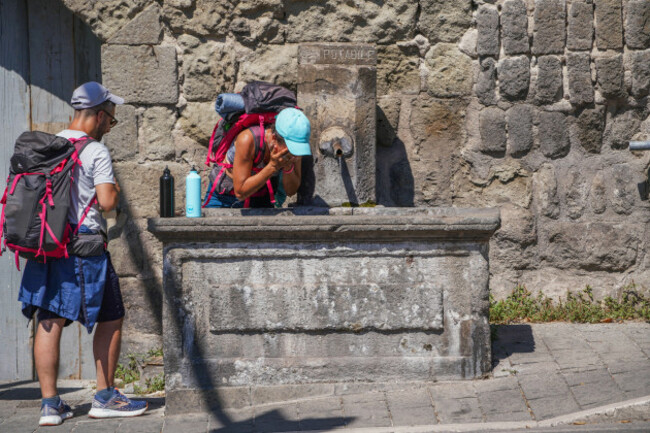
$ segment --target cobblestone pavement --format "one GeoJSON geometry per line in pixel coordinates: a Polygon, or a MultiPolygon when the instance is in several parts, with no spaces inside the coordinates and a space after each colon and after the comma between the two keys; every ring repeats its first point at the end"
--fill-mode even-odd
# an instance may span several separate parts
{"type": "Polygon", "coordinates": [[[140,432],[190,433],[199,432],[252,432],[326,431],[389,432],[465,431],[497,429],[551,428],[558,424],[630,420],[635,421],[650,420],[650,324],[638,323],[586,325],[559,323],[500,326],[493,347],[493,377],[483,380],[435,383],[332,385],[330,394],[298,399],[280,386],[273,389],[277,402],[270,404],[255,404],[255,396],[262,393],[259,387],[250,390],[252,404],[238,409],[219,409],[211,413],[164,416],[164,398],[149,398],[151,410],[144,416],[131,419],[93,420],[86,417],[93,391],[89,381],[63,381],[60,391],[63,398],[74,406],[76,416],[58,427],[37,428],[40,399],[37,382],[0,383],[0,432],[140,432]]]}

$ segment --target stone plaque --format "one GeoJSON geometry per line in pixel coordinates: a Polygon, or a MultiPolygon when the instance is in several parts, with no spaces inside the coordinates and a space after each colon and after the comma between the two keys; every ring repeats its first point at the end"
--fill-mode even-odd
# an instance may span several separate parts
{"type": "Polygon", "coordinates": [[[422,330],[441,330],[443,317],[441,283],[434,275],[441,265],[436,257],[413,257],[408,260],[388,255],[363,258],[331,255],[326,257],[297,257],[293,258],[253,257],[248,260],[216,260],[209,263],[189,262],[184,265],[185,284],[192,286],[206,282],[193,281],[193,276],[204,276],[211,288],[210,332],[314,331],[358,331],[379,330],[383,331],[413,329],[422,330]]]}
{"type": "Polygon", "coordinates": [[[299,47],[298,57],[300,65],[311,64],[332,64],[355,65],[365,65],[374,66],[376,63],[376,50],[373,45],[361,44],[301,44],[299,47]]]}

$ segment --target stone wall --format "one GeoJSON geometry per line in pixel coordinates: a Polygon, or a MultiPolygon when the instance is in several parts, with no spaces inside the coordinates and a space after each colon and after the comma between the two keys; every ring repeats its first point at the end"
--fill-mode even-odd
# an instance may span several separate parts
{"type": "Polygon", "coordinates": [[[120,124],[106,138],[123,191],[122,210],[110,248],[123,282],[130,313],[127,325],[128,344],[159,345],[161,291],[161,246],[144,230],[146,217],[157,216],[158,178],[167,164],[176,178],[177,211],[182,210],[184,178],[192,163],[203,168],[208,138],[217,117],[212,105],[217,93],[240,89],[247,80],[262,79],[297,88],[297,46],[303,42],[360,42],[377,44],[377,81],[377,180],[378,202],[387,206],[499,206],[502,210],[502,227],[491,243],[491,288],[496,297],[503,297],[519,282],[556,296],[590,283],[597,295],[614,294],[631,281],[649,287],[650,207],[636,188],[649,164],[650,153],[630,153],[626,148],[628,139],[650,139],[650,2],[643,0],[401,0],[386,2],[331,0],[324,2],[276,0],[222,0],[108,1],[63,0],[66,6],[83,18],[103,41],[102,64],[104,84],[128,101],[116,111],[120,124]]]}

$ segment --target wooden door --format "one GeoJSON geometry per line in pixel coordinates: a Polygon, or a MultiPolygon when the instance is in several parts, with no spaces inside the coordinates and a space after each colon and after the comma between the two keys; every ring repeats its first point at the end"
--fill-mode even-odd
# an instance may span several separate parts
{"type": "MultiPolygon", "coordinates": [[[[3,191],[15,139],[22,132],[29,129],[56,133],[67,126],[74,114],[69,101],[75,87],[86,81],[101,81],[100,42],[85,24],[64,7],[60,0],[0,0],[0,178],[3,191]]],[[[0,258],[0,374],[0,380],[34,379],[31,340],[34,326],[22,316],[17,298],[20,276],[9,253],[0,258]]],[[[94,363],[92,353],[92,339],[82,327],[75,323],[65,329],[61,344],[60,378],[94,378],[94,363]]]]}

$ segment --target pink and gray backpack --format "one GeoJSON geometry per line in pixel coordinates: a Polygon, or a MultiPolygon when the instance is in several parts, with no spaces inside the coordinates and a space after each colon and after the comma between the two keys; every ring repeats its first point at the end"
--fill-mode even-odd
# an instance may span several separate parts
{"type": "MultiPolygon", "coordinates": [[[[0,216],[0,241],[4,238],[4,244],[0,254],[7,248],[15,254],[16,267],[19,267],[18,256],[43,262],[50,258],[68,257],[67,245],[74,233],[68,219],[68,212],[71,205],[70,197],[74,166],[81,163],[79,156],[87,144],[94,140],[89,137],[70,140],[43,132],[24,132],[16,141],[13,155],[10,160],[10,173],[7,179],[7,186],[0,202],[2,209],[0,216]]],[[[95,197],[86,208],[83,217],[85,218],[91,206],[97,201],[95,197]]]]}

